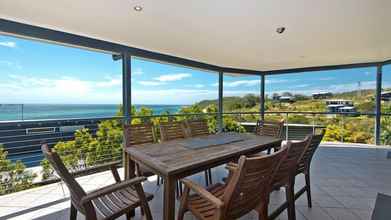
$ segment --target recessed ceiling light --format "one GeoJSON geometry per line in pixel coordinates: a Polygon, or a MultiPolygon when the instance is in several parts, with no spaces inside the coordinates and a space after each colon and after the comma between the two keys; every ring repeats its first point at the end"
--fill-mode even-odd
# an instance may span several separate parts
{"type": "Polygon", "coordinates": [[[138,12],[142,11],[143,9],[141,6],[137,5],[138,6],[134,6],[134,10],[138,12]]]}
{"type": "Polygon", "coordinates": [[[285,27],[278,27],[276,30],[276,31],[278,34],[282,34],[286,29],[285,27]]]}

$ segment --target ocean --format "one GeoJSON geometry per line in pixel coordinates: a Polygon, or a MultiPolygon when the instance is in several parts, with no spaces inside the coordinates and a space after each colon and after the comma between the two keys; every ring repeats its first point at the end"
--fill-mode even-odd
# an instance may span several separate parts
{"type": "MultiPolygon", "coordinates": [[[[119,105],[113,104],[22,104],[0,104],[0,121],[21,120],[48,119],[58,119],[81,118],[108,117],[116,116],[116,115],[119,110],[119,105]]],[[[135,105],[138,111],[141,107],[146,107],[152,109],[154,115],[158,115],[164,112],[168,112],[174,114],[178,112],[183,105],[135,105]]]]}

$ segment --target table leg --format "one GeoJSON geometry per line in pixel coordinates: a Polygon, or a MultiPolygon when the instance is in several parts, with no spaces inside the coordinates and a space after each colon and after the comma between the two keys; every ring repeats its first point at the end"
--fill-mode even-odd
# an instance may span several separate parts
{"type": "Polygon", "coordinates": [[[166,220],[175,220],[175,193],[176,179],[172,177],[166,177],[164,180],[164,201],[163,219],[166,220]]]}
{"type": "Polygon", "coordinates": [[[124,165],[125,169],[125,179],[130,179],[134,177],[135,177],[135,162],[130,158],[129,154],[125,153],[125,161],[124,165]]]}

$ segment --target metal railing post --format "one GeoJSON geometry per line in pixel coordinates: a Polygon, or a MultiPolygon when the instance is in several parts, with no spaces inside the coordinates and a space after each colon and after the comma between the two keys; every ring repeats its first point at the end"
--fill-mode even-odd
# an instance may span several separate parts
{"type": "Polygon", "coordinates": [[[263,122],[265,118],[265,116],[264,118],[265,114],[265,76],[263,73],[261,76],[261,86],[260,90],[261,88],[260,95],[260,118],[263,122]]]}
{"type": "Polygon", "coordinates": [[[223,130],[223,95],[223,72],[219,72],[219,76],[218,93],[218,115],[217,119],[218,127],[218,132],[222,132],[223,130]]]}
{"type": "Polygon", "coordinates": [[[379,64],[377,67],[376,82],[376,94],[375,99],[376,97],[375,106],[375,143],[376,145],[380,145],[381,143],[380,139],[381,129],[381,100],[382,80],[382,64],[379,64]]]}
{"type": "Polygon", "coordinates": [[[290,140],[289,139],[289,114],[287,111],[286,116],[286,127],[285,125],[286,129],[286,141],[290,140]]]}

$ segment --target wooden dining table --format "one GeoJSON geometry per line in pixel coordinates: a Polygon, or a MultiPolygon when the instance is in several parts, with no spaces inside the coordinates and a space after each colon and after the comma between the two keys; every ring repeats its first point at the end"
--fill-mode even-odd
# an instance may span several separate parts
{"type": "Polygon", "coordinates": [[[247,133],[220,133],[197,137],[178,139],[159,143],[135,145],[125,150],[132,162],[129,162],[128,169],[130,174],[134,176],[134,163],[147,167],[156,174],[160,176],[164,179],[164,201],[163,220],[175,220],[175,192],[176,182],[180,179],[197,173],[201,171],[221,165],[234,160],[238,158],[242,155],[247,155],[263,151],[281,144],[282,139],[267,136],[263,136],[247,133]]]}

